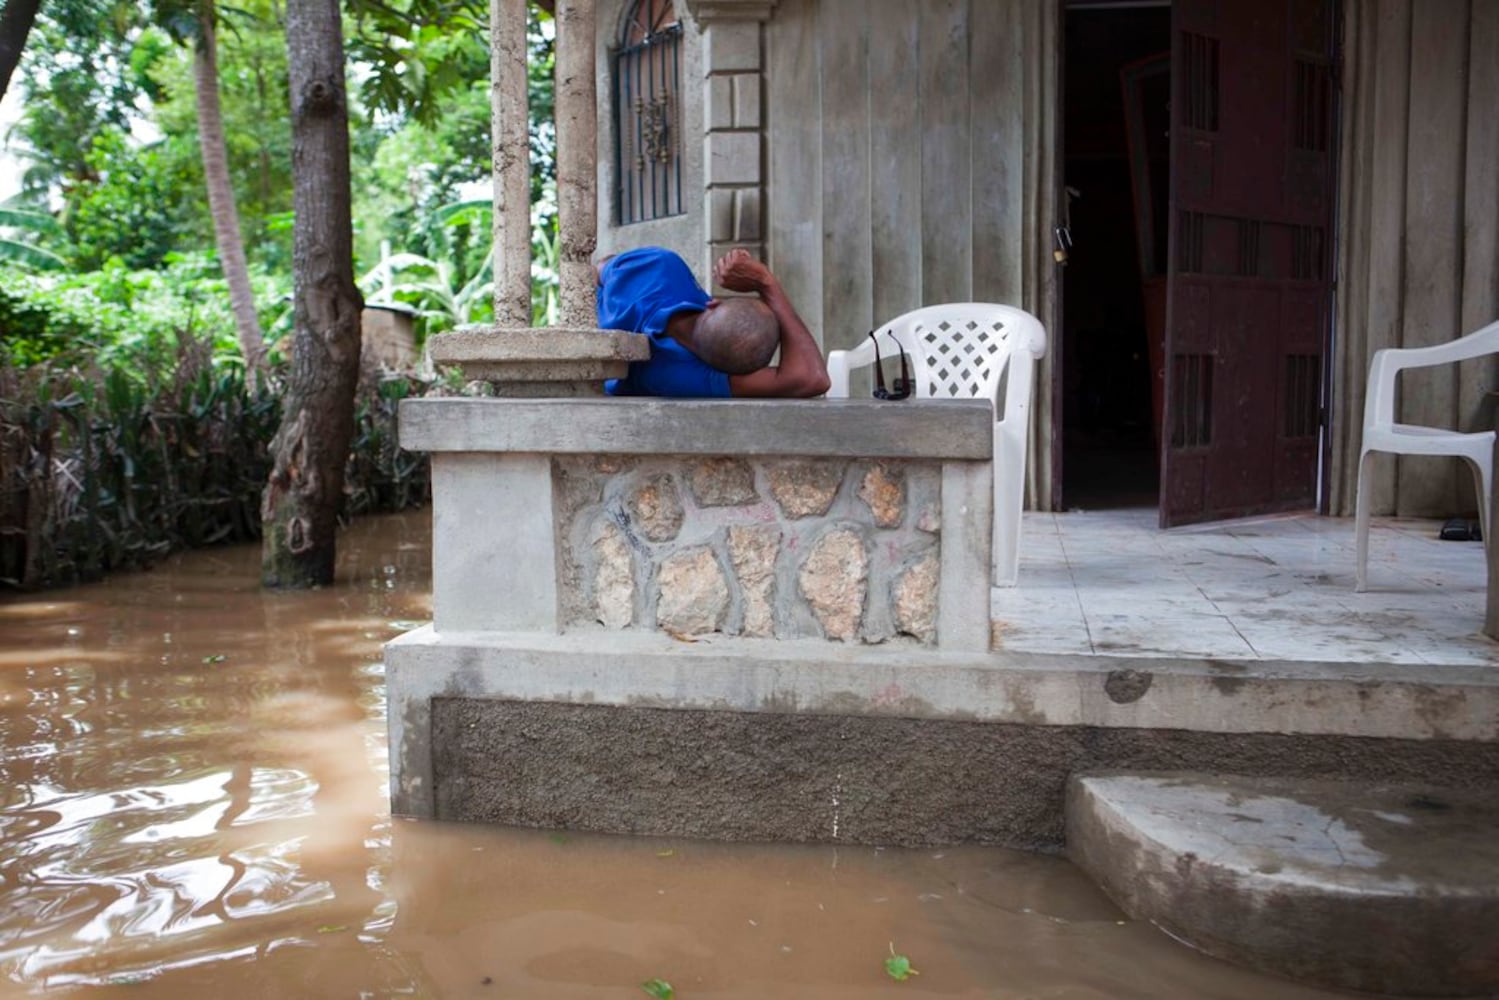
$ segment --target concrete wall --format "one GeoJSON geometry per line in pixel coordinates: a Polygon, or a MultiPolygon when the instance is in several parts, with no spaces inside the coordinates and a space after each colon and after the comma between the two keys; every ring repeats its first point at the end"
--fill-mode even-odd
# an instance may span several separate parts
{"type": "MultiPolygon", "coordinates": [[[[1059,3],[1054,0],[964,0],[912,3],[901,0],[780,0],[766,26],[768,259],[825,349],[847,349],[860,341],[872,327],[919,306],[956,301],[987,301],[1019,306],[1055,330],[1056,268],[1051,255],[1056,195],[1059,3]]],[[[1038,366],[1027,492],[1031,506],[1050,507],[1053,350],[1038,366]]]]}
{"type": "MultiPolygon", "coordinates": [[[[1353,514],[1367,376],[1371,357],[1380,348],[1422,346],[1450,341],[1499,317],[1499,19],[1499,3],[1489,0],[1345,0],[1338,278],[1334,364],[1331,506],[1333,514],[1353,514]]],[[[1404,374],[1397,420],[1470,431],[1494,429],[1496,416],[1491,394],[1499,374],[1493,358],[1404,374]]],[[[1470,474],[1457,460],[1391,456],[1375,463],[1373,512],[1411,516],[1448,516],[1476,509],[1470,474]]]]}
{"type": "Polygon", "coordinates": [[[434,521],[434,625],[437,632],[518,631],[550,634],[592,623],[690,636],[712,632],[872,643],[903,637],[948,649],[987,649],[993,436],[990,405],[982,401],[666,401],[651,399],[547,399],[427,398],[402,402],[401,446],[432,453],[434,521]]]}
{"type": "Polygon", "coordinates": [[[972,842],[1051,851],[1062,847],[1064,790],[1070,774],[1100,769],[1182,770],[1392,782],[1430,782],[1435,774],[1454,787],[1499,788],[1499,744],[1043,726],[847,715],[766,714],[483,700],[455,697],[433,701],[435,815],[440,818],[541,827],[744,841],[811,841],[922,846],[972,842]]]}

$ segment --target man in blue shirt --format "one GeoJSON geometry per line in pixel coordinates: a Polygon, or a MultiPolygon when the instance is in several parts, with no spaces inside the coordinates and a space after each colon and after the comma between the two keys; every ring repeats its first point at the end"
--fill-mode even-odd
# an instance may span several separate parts
{"type": "Polygon", "coordinates": [[[631,364],[627,377],[605,383],[609,394],[690,397],[811,397],[827,392],[828,378],[820,350],[769,268],[741,249],[731,251],[713,265],[714,281],[732,291],[756,293],[756,298],[713,299],[697,283],[686,264],[675,252],[648,246],[607,258],[599,265],[598,321],[600,329],[623,329],[645,334],[651,338],[651,359],[631,364]],[[781,354],[778,365],[768,364],[778,346],[781,354]]]}

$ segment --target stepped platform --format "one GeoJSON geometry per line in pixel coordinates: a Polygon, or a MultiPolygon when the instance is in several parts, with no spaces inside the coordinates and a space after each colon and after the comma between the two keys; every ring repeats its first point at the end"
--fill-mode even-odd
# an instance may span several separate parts
{"type": "Polygon", "coordinates": [[[1422,997],[1491,997],[1499,994],[1499,805],[1491,795],[1423,785],[1214,776],[1198,773],[1113,773],[1074,777],[1069,786],[1066,810],[1068,852],[1126,912],[1209,954],[1306,983],[1383,995],[1422,997]]]}
{"type": "Polygon", "coordinates": [[[1354,595],[1351,522],[1305,516],[1160,532],[1148,512],[1026,515],[1017,588],[989,588],[992,414],[983,402],[709,401],[432,398],[402,403],[402,445],[433,455],[434,621],[386,647],[393,804],[399,814],[508,824],[725,839],[928,845],[975,842],[1054,851],[1063,848],[1065,788],[1073,774],[1110,770],[1183,770],[1361,781],[1433,782],[1476,791],[1499,789],[1499,647],[1481,634],[1486,581],[1481,545],[1435,541],[1435,525],[1377,524],[1371,592],[1354,595]]]}

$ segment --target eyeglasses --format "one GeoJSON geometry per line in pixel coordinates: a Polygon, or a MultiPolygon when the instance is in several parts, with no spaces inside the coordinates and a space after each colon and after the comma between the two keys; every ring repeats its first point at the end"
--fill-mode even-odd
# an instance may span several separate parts
{"type": "Polygon", "coordinates": [[[913,394],[915,387],[914,381],[911,377],[908,356],[897,340],[900,349],[901,375],[891,383],[891,388],[887,388],[876,333],[872,329],[868,336],[874,342],[875,356],[875,375],[876,385],[872,394],[875,399],[895,401],[906,399],[913,394]]]}

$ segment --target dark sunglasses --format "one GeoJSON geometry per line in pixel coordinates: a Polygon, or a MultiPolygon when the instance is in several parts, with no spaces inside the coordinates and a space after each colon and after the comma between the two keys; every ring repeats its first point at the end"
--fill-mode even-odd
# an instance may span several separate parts
{"type": "Polygon", "coordinates": [[[872,394],[875,399],[893,401],[906,399],[912,395],[915,388],[914,381],[911,377],[908,357],[903,347],[897,343],[900,347],[901,375],[891,383],[891,388],[887,388],[876,333],[872,329],[868,335],[874,344],[875,356],[875,377],[876,385],[872,394]]]}

